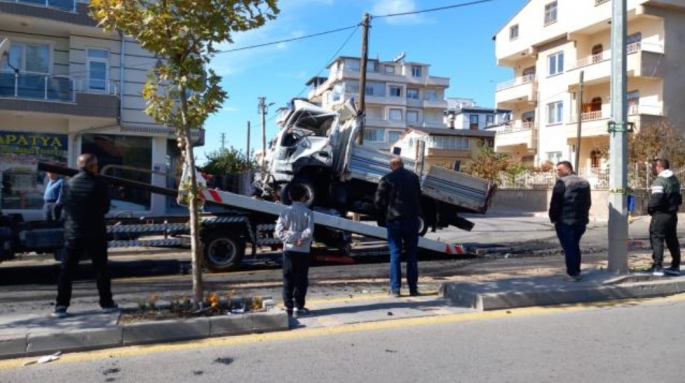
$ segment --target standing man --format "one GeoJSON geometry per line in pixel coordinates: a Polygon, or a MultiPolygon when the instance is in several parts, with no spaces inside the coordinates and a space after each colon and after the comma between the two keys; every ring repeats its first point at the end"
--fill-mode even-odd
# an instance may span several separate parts
{"type": "Polygon", "coordinates": [[[58,282],[58,293],[53,317],[61,318],[66,317],[72,294],[72,280],[80,259],[85,254],[91,258],[96,275],[96,282],[100,297],[99,304],[104,312],[113,312],[119,308],[112,298],[110,277],[108,271],[107,246],[107,238],[105,217],[110,207],[107,184],[98,175],[98,161],[96,156],[92,154],[81,154],[78,159],[79,173],[64,183],[62,200],[66,217],[65,224],[65,247],[66,253],[62,261],[62,268],[58,282]]]}
{"type": "Polygon", "coordinates": [[[59,178],[57,174],[51,172],[47,172],[48,181],[44,193],[44,204],[43,208],[44,218],[46,222],[60,221],[62,209],[61,197],[62,193],[63,179],[59,178]]]}
{"type": "Polygon", "coordinates": [[[671,170],[669,161],[665,159],[656,159],[653,164],[653,173],[658,176],[651,186],[651,197],[648,207],[648,212],[652,217],[650,225],[650,239],[652,250],[653,265],[649,270],[654,276],[663,276],[664,272],[670,275],[680,275],[680,265],[681,257],[680,246],[677,236],[678,211],[682,201],[679,181],[671,170]],[[664,246],[664,239],[672,257],[671,267],[663,270],[664,246]]]}
{"type": "Polygon", "coordinates": [[[387,240],[390,252],[390,280],[391,294],[396,297],[400,297],[401,281],[401,266],[400,261],[403,244],[407,255],[407,282],[411,296],[419,296],[418,286],[418,277],[417,247],[419,238],[419,220],[421,212],[421,191],[419,177],[411,171],[405,169],[400,156],[395,155],[391,159],[390,164],[391,172],[383,177],[380,181],[375,195],[374,204],[376,209],[380,212],[384,212],[387,230],[387,240]]]}
{"type": "Polygon", "coordinates": [[[574,282],[580,281],[581,250],[579,244],[589,222],[589,212],[591,205],[591,193],[588,181],[576,175],[570,162],[562,161],[557,164],[556,168],[558,179],[554,187],[550,204],[549,216],[551,223],[555,226],[555,230],[565,255],[566,267],[566,280],[574,282]]]}

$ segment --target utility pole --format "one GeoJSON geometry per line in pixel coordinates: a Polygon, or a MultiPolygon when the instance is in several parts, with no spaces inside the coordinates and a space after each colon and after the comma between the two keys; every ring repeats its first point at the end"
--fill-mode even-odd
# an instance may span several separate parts
{"type": "Polygon", "coordinates": [[[247,137],[246,156],[246,160],[249,161],[250,161],[250,146],[251,124],[249,120],[247,123],[247,137]]]}
{"type": "Polygon", "coordinates": [[[262,138],[262,154],[260,160],[260,166],[264,164],[264,160],[266,153],[266,122],[265,118],[266,114],[266,108],[265,97],[259,97],[259,112],[261,116],[262,138]]]}
{"type": "Polygon", "coordinates": [[[608,237],[608,269],[610,273],[619,274],[624,274],[628,272],[627,246],[628,234],[627,205],[626,191],[627,187],[627,135],[628,130],[626,101],[627,93],[627,58],[626,45],[627,23],[627,0],[613,0],[613,10],[611,26],[611,46],[612,55],[611,88],[612,120],[609,124],[610,144],[610,183],[608,237]]]}
{"type": "Polygon", "coordinates": [[[362,34],[362,47],[360,71],[360,82],[358,115],[362,117],[363,119],[361,127],[357,141],[359,144],[363,144],[364,136],[364,129],[365,121],[364,117],[365,113],[365,92],[367,72],[368,52],[368,39],[370,23],[370,16],[368,13],[364,13],[362,24],[363,31],[362,34]]]}
{"type": "Polygon", "coordinates": [[[225,133],[221,133],[220,135],[221,139],[220,137],[221,143],[221,149],[224,150],[225,148],[225,133]]]}
{"type": "Polygon", "coordinates": [[[584,71],[580,71],[579,88],[579,92],[577,102],[577,137],[575,155],[574,168],[577,174],[580,170],[579,167],[579,163],[581,143],[582,116],[583,112],[582,110],[583,106],[584,84],[584,71]]]}

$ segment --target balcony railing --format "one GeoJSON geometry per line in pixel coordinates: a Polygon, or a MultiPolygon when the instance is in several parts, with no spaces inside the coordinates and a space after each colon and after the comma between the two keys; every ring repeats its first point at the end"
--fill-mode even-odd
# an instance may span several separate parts
{"type": "Polygon", "coordinates": [[[4,2],[11,2],[24,4],[28,4],[67,11],[73,12],[76,11],[76,7],[77,1],[75,0],[0,0],[4,2]]]}
{"type": "MultiPolygon", "coordinates": [[[[574,69],[585,67],[605,61],[611,59],[611,50],[607,51],[604,51],[598,54],[586,57],[577,61],[575,65],[574,69]]],[[[663,46],[659,44],[654,44],[642,42],[637,42],[626,45],[626,51],[628,55],[636,53],[642,50],[650,51],[658,53],[663,53],[663,46]]]]}
{"type": "Polygon", "coordinates": [[[10,71],[0,71],[0,98],[16,98],[57,102],[75,102],[75,92],[99,93],[103,94],[116,95],[118,91],[118,87],[114,83],[107,81],[98,81],[81,78],[74,79],[68,76],[62,76],[39,74],[17,73],[10,71]]]}
{"type": "Polygon", "coordinates": [[[495,90],[499,91],[514,87],[521,85],[532,83],[536,78],[536,74],[531,74],[524,76],[520,77],[504,82],[498,84],[495,90]]]}
{"type": "Polygon", "coordinates": [[[505,124],[503,129],[497,133],[505,133],[523,131],[531,130],[536,129],[537,125],[535,121],[522,121],[524,122],[513,123],[509,123],[505,124]]]}
{"type": "MultiPolygon", "coordinates": [[[[602,110],[598,110],[596,111],[586,112],[581,114],[581,121],[584,122],[599,120],[606,118],[602,110]]],[[[569,121],[571,123],[577,123],[578,119],[576,114],[572,114],[569,121]]]]}
{"type": "Polygon", "coordinates": [[[643,114],[641,115],[663,116],[663,107],[656,105],[634,104],[629,106],[628,115],[638,115],[643,114]]]}

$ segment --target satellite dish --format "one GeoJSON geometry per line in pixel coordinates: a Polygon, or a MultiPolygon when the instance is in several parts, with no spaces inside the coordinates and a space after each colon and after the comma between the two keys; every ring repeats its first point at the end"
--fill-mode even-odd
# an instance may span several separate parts
{"type": "Polygon", "coordinates": [[[393,60],[393,62],[398,63],[396,62],[401,62],[406,56],[405,52],[401,52],[400,54],[396,56],[393,60]]]}
{"type": "Polygon", "coordinates": [[[5,55],[5,53],[9,50],[11,43],[11,42],[9,38],[5,38],[0,41],[0,58],[5,55]]]}

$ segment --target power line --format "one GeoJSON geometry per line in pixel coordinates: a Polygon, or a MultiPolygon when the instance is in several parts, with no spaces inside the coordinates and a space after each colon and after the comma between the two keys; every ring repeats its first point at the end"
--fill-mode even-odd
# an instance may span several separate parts
{"type": "Polygon", "coordinates": [[[479,1],[474,1],[467,3],[457,4],[429,9],[414,11],[390,14],[375,16],[371,16],[374,18],[381,18],[401,16],[417,14],[438,11],[469,6],[493,1],[495,0],[481,0],[479,1]]]}
{"type": "Polygon", "coordinates": [[[225,50],[217,52],[216,54],[220,54],[239,51],[273,45],[305,39],[315,37],[347,30],[354,28],[358,28],[359,24],[355,25],[317,33],[288,39],[285,39],[271,42],[243,47],[225,50]]]}

